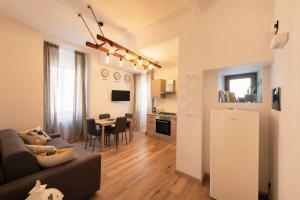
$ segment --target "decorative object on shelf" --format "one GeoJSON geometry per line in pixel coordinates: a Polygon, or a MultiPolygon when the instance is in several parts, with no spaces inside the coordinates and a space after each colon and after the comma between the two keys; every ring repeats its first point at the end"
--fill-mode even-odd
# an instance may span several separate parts
{"type": "Polygon", "coordinates": [[[78,17],[80,17],[92,38],[94,42],[95,43],[87,42],[86,41],[86,46],[93,48],[106,54],[107,55],[106,62],[109,62],[109,56],[111,55],[116,57],[120,60],[120,64],[124,60],[134,64],[134,68],[136,69],[136,65],[138,65],[144,68],[144,70],[152,70],[154,65],[156,68],[161,68],[161,66],[158,62],[151,59],[145,56],[131,50],[105,37],[101,28],[101,27],[105,26],[103,22],[98,21],[91,6],[89,5],[88,4],[88,9],[90,9],[97,24],[101,35],[97,34],[96,38],[95,38],[86,22],[83,17],[80,13],[78,13],[78,17]],[[99,40],[101,43],[96,42],[99,40]]]}
{"type": "Polygon", "coordinates": [[[121,78],[121,74],[119,72],[115,72],[114,74],[114,78],[115,80],[119,80],[121,78]]]}
{"type": "Polygon", "coordinates": [[[252,103],[257,102],[257,93],[258,89],[262,84],[262,79],[259,79],[256,83],[256,84],[249,87],[247,91],[247,94],[245,94],[245,102],[249,102],[252,103]]]}
{"type": "Polygon", "coordinates": [[[101,72],[101,76],[106,79],[107,78],[109,77],[109,70],[107,69],[102,69],[101,72]]]}
{"type": "Polygon", "coordinates": [[[130,76],[126,74],[124,77],[124,81],[128,83],[130,80],[130,76]]]}
{"type": "Polygon", "coordinates": [[[64,196],[58,189],[52,188],[46,189],[47,185],[46,184],[44,185],[41,184],[40,180],[38,180],[37,179],[36,184],[33,189],[29,192],[29,196],[25,199],[28,200],[50,200],[48,199],[55,200],[62,200],[64,196]]]}

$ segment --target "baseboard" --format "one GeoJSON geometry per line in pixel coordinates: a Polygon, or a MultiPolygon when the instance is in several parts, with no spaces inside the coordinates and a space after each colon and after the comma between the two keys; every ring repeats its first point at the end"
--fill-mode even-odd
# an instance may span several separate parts
{"type": "Polygon", "coordinates": [[[204,182],[202,181],[201,180],[194,177],[192,177],[192,176],[178,170],[174,170],[176,171],[174,172],[180,176],[185,177],[192,180],[193,181],[194,181],[201,184],[204,182]]]}

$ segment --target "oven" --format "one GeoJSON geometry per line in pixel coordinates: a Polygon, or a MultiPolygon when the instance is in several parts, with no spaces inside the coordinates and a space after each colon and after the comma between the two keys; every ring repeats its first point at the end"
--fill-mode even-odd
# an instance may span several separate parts
{"type": "Polygon", "coordinates": [[[157,116],[156,119],[156,133],[159,133],[165,135],[171,136],[171,119],[168,117],[161,116],[157,116]]]}

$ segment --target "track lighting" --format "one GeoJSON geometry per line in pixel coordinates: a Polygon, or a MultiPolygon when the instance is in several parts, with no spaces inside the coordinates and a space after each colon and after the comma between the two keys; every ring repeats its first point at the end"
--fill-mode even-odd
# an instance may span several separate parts
{"type": "Polygon", "coordinates": [[[106,60],[106,64],[110,63],[109,62],[109,53],[107,53],[106,60]]]}
{"type": "MultiPolygon", "coordinates": [[[[83,16],[79,12],[77,17],[81,18],[82,21],[87,30],[94,42],[94,43],[88,41],[86,42],[86,46],[90,47],[97,50],[98,51],[103,52],[107,55],[106,59],[106,63],[109,63],[109,56],[111,55],[115,57],[125,59],[125,61],[135,64],[137,64],[140,66],[145,66],[145,63],[152,63],[152,69],[155,65],[155,67],[161,68],[161,65],[149,58],[133,51],[115,42],[104,36],[104,34],[102,30],[104,23],[100,21],[98,21],[93,10],[91,6],[89,5],[88,7],[91,11],[95,20],[95,21],[98,26],[100,32],[101,33],[96,35],[96,38],[89,27],[86,22],[83,16]],[[98,42],[100,41],[101,43],[98,42]]],[[[120,65],[122,65],[120,60],[120,65]]]]}

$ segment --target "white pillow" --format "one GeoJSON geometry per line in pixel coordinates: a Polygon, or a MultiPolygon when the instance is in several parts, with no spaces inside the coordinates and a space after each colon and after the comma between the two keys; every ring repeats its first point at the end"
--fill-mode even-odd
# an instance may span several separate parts
{"type": "Polygon", "coordinates": [[[74,159],[77,158],[77,155],[73,148],[68,148],[64,149],[58,149],[55,154],[51,155],[47,155],[47,153],[41,153],[43,154],[36,155],[37,160],[40,166],[47,168],[52,167],[65,163],[74,159]]]}
{"type": "Polygon", "coordinates": [[[27,148],[33,153],[37,155],[43,153],[52,152],[56,152],[57,150],[54,146],[38,145],[26,145],[27,148]]]}

